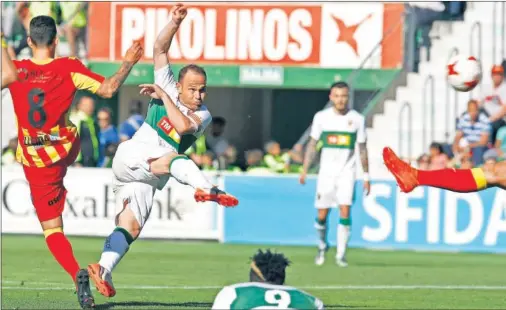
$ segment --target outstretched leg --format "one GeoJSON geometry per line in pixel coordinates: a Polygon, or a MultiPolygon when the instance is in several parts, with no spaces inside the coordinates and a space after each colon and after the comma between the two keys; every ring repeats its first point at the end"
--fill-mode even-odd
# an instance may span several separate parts
{"type": "Polygon", "coordinates": [[[196,190],[195,195],[195,200],[199,202],[210,201],[214,201],[223,206],[228,207],[232,207],[238,204],[237,198],[222,191],[210,183],[193,161],[186,156],[173,153],[171,153],[150,162],[151,173],[158,176],[165,176],[169,173],[173,177],[181,183],[192,187],[196,190]]]}
{"type": "Polygon", "coordinates": [[[383,153],[384,162],[389,171],[394,175],[398,184],[403,192],[410,192],[418,186],[428,186],[450,190],[456,192],[476,192],[491,187],[497,186],[502,188],[506,188],[506,162],[497,163],[493,169],[489,171],[485,171],[481,168],[465,169],[447,169],[427,171],[415,169],[397,157],[397,155],[389,148],[384,148],[383,153]]]}

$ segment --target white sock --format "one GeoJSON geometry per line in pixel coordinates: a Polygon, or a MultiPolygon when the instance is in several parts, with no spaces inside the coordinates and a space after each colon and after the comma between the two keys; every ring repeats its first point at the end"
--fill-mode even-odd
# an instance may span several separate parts
{"type": "Polygon", "coordinates": [[[349,238],[350,236],[350,225],[344,225],[340,223],[337,228],[337,253],[336,257],[339,259],[343,259],[345,257],[349,238]]]}
{"type": "Polygon", "coordinates": [[[133,239],[127,231],[122,228],[118,227],[106,238],[103,250],[99,264],[106,269],[111,272],[120,261],[125,254],[129,249],[129,247],[133,239]],[[127,241],[127,236],[130,238],[127,241]]]}
{"type": "Polygon", "coordinates": [[[176,156],[170,164],[169,171],[171,175],[175,178],[181,183],[190,186],[194,188],[209,189],[213,187],[213,186],[206,178],[192,160],[185,156],[176,156]]]}

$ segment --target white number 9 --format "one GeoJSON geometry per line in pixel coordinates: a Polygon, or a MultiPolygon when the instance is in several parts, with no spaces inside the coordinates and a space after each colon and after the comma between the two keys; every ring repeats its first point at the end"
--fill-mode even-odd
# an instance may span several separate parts
{"type": "Polygon", "coordinates": [[[285,291],[279,290],[269,290],[265,292],[265,301],[270,304],[275,304],[281,309],[287,309],[291,302],[291,299],[290,294],[285,291]]]}

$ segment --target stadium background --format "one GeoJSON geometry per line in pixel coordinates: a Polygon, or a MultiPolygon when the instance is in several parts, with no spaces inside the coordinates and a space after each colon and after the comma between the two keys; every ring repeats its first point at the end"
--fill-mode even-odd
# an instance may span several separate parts
{"type": "MultiPolygon", "coordinates": [[[[195,204],[189,189],[172,182],[159,193],[149,223],[140,238],[215,240],[224,243],[272,246],[293,254],[301,269],[296,268],[295,284],[383,284],[369,279],[393,276],[389,284],[503,285],[504,271],[494,256],[431,254],[369,252],[355,249],[350,252],[361,270],[342,272],[338,281],[328,267],[315,273],[312,266],[313,248],[286,246],[316,245],[316,233],[313,229],[315,176],[303,187],[299,185],[297,175],[308,128],[315,113],[328,105],[328,87],[335,81],[347,81],[351,86],[351,106],[367,116],[369,157],[372,182],[371,196],[363,197],[359,180],[353,210],[351,247],[364,248],[505,253],[506,246],[506,194],[503,190],[490,189],[481,193],[457,194],[436,189],[420,188],[408,195],[400,193],[381,162],[381,149],[387,145],[421,168],[433,142],[439,143],[449,158],[445,165],[456,167],[486,164],[486,160],[502,160],[500,153],[476,163],[454,155],[451,150],[457,120],[465,112],[469,98],[482,99],[482,86],[491,83],[490,72],[493,65],[504,64],[506,57],[506,4],[501,2],[329,3],[307,1],[303,3],[194,3],[170,51],[174,70],[190,62],[203,65],[208,73],[208,106],[214,117],[220,116],[226,121],[222,137],[207,133],[205,147],[195,145],[190,154],[208,175],[241,200],[239,207],[232,210],[195,204]],[[482,61],[483,82],[471,93],[456,93],[446,84],[445,71],[447,60],[456,53],[473,54],[482,61]],[[470,282],[454,273],[469,272],[476,278],[470,282]],[[441,273],[431,280],[420,275],[428,272],[441,273]],[[418,264],[426,260],[438,260],[437,266],[418,264]],[[404,271],[420,277],[408,280],[402,276],[404,271]],[[301,277],[314,277],[322,281],[303,282],[301,277]],[[378,266],[360,265],[374,259],[378,266]],[[278,143],[282,153],[275,152],[278,143]]],[[[23,7],[14,3],[2,2],[2,29],[9,39],[12,53],[19,58],[30,57],[28,49],[18,50],[23,37],[23,19],[49,10],[59,17],[61,24],[59,56],[72,55],[68,41],[69,25],[86,34],[76,53],[92,70],[107,76],[115,71],[126,48],[136,39],[145,45],[145,57],[132,71],[125,84],[114,98],[105,100],[91,96],[95,111],[86,118],[97,128],[98,154],[92,164],[80,164],[70,170],[66,182],[69,193],[65,218],[65,232],[71,235],[106,236],[113,227],[114,195],[111,188],[112,173],[107,166],[114,154],[114,143],[100,136],[101,127],[97,114],[104,105],[110,108],[111,125],[119,139],[136,113],[145,114],[148,101],[138,94],[138,84],[153,82],[151,49],[156,33],[166,23],[171,4],[151,3],[87,3],[79,8],[86,17],[84,25],[66,21],[61,7],[43,4],[23,7]]],[[[40,234],[40,227],[33,212],[22,170],[12,159],[14,120],[9,92],[2,91],[2,234],[40,234]]],[[[352,300],[349,305],[376,307],[381,300],[383,307],[463,307],[466,299],[469,307],[501,306],[490,301],[496,296],[451,292],[460,297],[450,300],[442,294],[431,305],[419,295],[405,296],[411,302],[395,304],[393,295],[372,293],[368,302],[359,303],[357,294],[347,291],[340,293],[352,300]]],[[[168,242],[163,257],[175,265],[187,260],[203,265],[205,275],[212,278],[214,265],[203,263],[200,251],[205,249],[210,257],[221,256],[220,252],[235,248],[237,256],[229,257],[231,264],[239,269],[255,247],[232,245],[189,244],[168,242]],[[180,249],[176,257],[169,258],[176,247],[180,249]]],[[[18,251],[25,246],[46,253],[36,246],[34,237],[4,236],[3,258],[13,266],[19,266],[23,260],[18,251]]],[[[75,248],[81,246],[87,258],[98,255],[102,239],[76,239],[75,248]]],[[[34,277],[18,272],[4,268],[3,285],[13,285],[34,277]]],[[[21,295],[12,295],[8,307],[44,307],[48,302],[25,304],[21,295]]],[[[163,285],[203,285],[197,278],[169,283],[159,277],[153,281],[163,285]]],[[[330,223],[329,240],[335,246],[337,218],[333,215],[330,223]]],[[[162,241],[147,241],[141,248],[148,252],[160,246],[162,241]]],[[[334,298],[331,290],[315,292],[325,301],[334,298]]],[[[85,93],[76,96],[76,113],[85,93]]],[[[222,283],[240,277],[219,278],[222,283]]],[[[146,299],[164,297],[146,294],[146,299]]],[[[43,271],[57,268],[49,264],[43,271]]],[[[62,283],[56,275],[54,282],[62,283]]]]}

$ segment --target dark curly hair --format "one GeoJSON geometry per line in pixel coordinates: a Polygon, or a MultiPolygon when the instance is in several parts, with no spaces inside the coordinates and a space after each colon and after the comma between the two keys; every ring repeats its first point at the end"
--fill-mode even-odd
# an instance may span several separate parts
{"type": "Polygon", "coordinates": [[[251,258],[252,260],[250,274],[250,282],[265,282],[273,284],[282,285],[284,284],[286,276],[285,270],[291,263],[283,254],[279,253],[272,253],[269,249],[264,252],[260,250],[251,258]]]}

